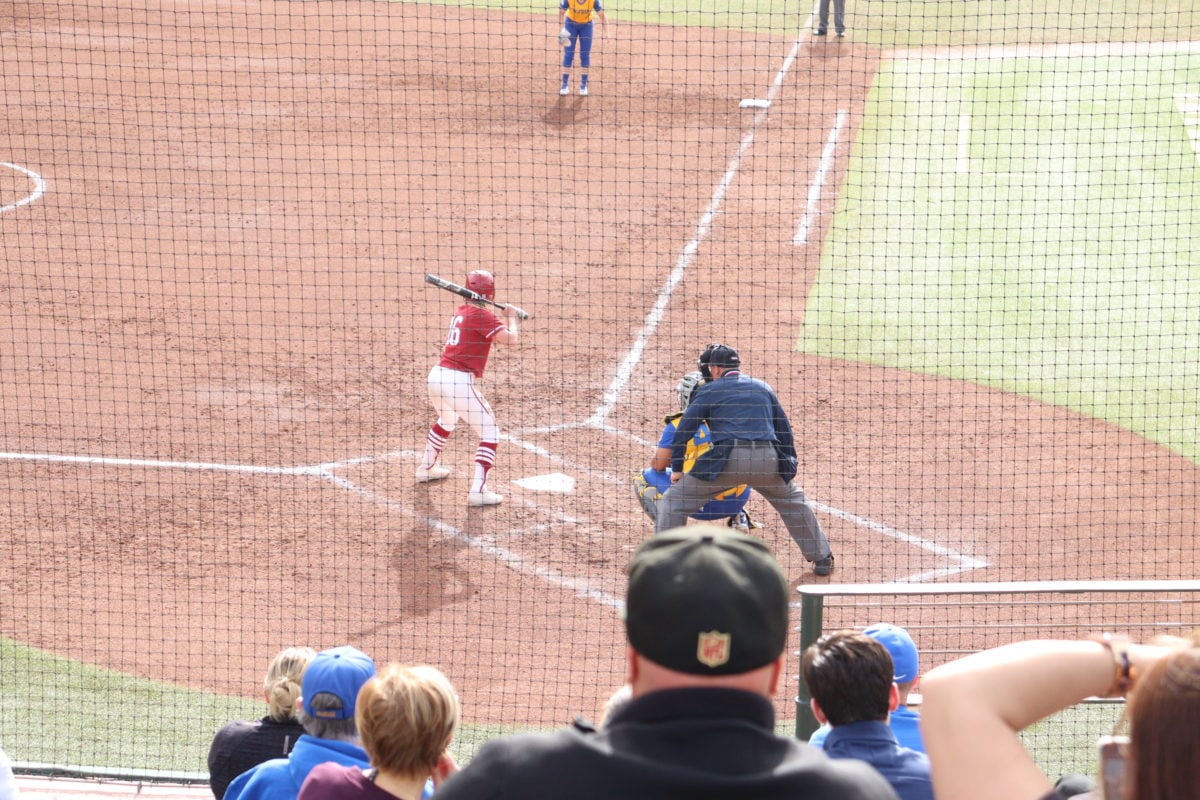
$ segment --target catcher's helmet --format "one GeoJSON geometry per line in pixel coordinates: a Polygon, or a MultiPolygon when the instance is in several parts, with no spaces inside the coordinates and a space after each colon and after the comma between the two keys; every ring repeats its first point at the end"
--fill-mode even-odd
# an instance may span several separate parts
{"type": "Polygon", "coordinates": [[[489,271],[483,270],[476,270],[469,273],[466,280],[466,288],[490,300],[495,298],[495,283],[493,275],[489,271]]]}
{"type": "Polygon", "coordinates": [[[737,351],[726,345],[719,343],[712,343],[702,352],[697,362],[701,373],[707,382],[712,379],[710,367],[735,368],[740,367],[740,357],[737,351]]]}
{"type": "Polygon", "coordinates": [[[681,410],[686,410],[691,401],[693,395],[696,388],[705,382],[702,374],[698,371],[692,371],[682,376],[677,385],[676,390],[679,398],[681,410]]]}

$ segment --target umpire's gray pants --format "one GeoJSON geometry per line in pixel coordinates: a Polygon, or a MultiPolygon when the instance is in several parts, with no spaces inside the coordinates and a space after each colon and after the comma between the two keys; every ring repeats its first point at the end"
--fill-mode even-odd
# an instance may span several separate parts
{"type": "MultiPolygon", "coordinates": [[[[845,0],[833,0],[834,12],[834,22],[835,30],[840,33],[845,31],[845,0]]],[[[820,0],[819,5],[817,28],[821,30],[827,30],[829,13],[830,0],[820,0]]]]}
{"type": "Polygon", "coordinates": [[[689,473],[673,484],[658,502],[655,533],[686,524],[687,518],[720,492],[744,483],[764,497],[778,512],[789,533],[809,562],[831,556],[831,547],[802,490],[791,482],[784,482],[778,473],[777,455],[772,442],[741,442],[734,443],[723,472],[713,481],[700,480],[689,473]]]}

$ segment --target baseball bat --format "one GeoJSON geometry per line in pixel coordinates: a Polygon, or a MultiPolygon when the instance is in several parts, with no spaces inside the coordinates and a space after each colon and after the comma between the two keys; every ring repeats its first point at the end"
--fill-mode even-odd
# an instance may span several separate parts
{"type": "Polygon", "coordinates": [[[463,286],[446,280],[434,275],[426,273],[424,277],[425,282],[437,287],[459,295],[469,300],[486,303],[504,310],[512,308],[520,319],[525,320],[529,318],[530,314],[519,307],[501,303],[487,298],[463,286]]]}

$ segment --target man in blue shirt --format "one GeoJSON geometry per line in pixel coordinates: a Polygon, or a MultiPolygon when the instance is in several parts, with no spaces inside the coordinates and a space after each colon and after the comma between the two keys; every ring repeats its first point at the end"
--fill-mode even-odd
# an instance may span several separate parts
{"type": "Polygon", "coordinates": [[[701,373],[712,382],[697,387],[677,427],[671,452],[672,485],[659,501],[656,533],[684,525],[688,517],[722,492],[743,484],[758,492],[776,509],[787,529],[818,577],[831,574],[835,561],[829,543],[801,488],[792,483],[798,468],[791,424],[771,386],[741,373],[739,352],[723,344],[710,344],[697,360],[701,373]],[[698,457],[689,472],[683,473],[687,446],[703,422],[709,427],[713,447],[698,457]]]}
{"type": "Polygon", "coordinates": [[[306,668],[302,677],[300,705],[296,717],[305,730],[288,757],[268,760],[235,778],[225,792],[224,800],[295,800],[308,773],[320,763],[333,762],[346,766],[369,767],[368,756],[360,745],[355,718],[355,705],[359,689],[375,674],[375,664],[369,656],[353,647],[343,646],[319,652],[306,668]]]}
{"type": "MultiPolygon", "coordinates": [[[[877,623],[864,629],[864,633],[884,645],[892,658],[894,670],[893,680],[896,684],[899,695],[899,705],[890,713],[889,726],[902,746],[924,753],[925,749],[919,726],[919,714],[907,707],[909,696],[919,674],[919,654],[915,644],[905,629],[888,623],[877,623]]],[[[823,725],[809,737],[809,744],[821,748],[831,729],[829,725],[823,725]]]]}
{"type": "Polygon", "coordinates": [[[847,630],[825,635],[806,649],[802,658],[802,673],[811,695],[811,708],[817,720],[833,726],[824,743],[825,753],[836,759],[857,759],[869,763],[886,779],[902,800],[933,800],[930,760],[924,753],[901,746],[888,724],[888,714],[899,706],[899,691],[893,679],[894,671],[892,659],[884,645],[862,632],[847,630]]]}

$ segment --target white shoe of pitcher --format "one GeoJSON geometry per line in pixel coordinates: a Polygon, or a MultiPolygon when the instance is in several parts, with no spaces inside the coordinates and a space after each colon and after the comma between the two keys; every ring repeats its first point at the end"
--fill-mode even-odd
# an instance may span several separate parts
{"type": "Polygon", "coordinates": [[[416,472],[416,480],[419,482],[427,482],[440,480],[445,478],[451,474],[451,469],[441,466],[434,466],[429,468],[419,467],[416,472]]]}
{"type": "Polygon", "coordinates": [[[503,500],[503,496],[487,490],[468,493],[468,506],[475,507],[494,505],[500,504],[503,500]]]}

